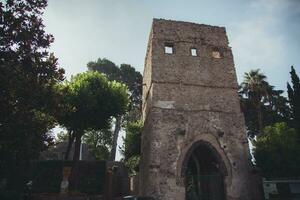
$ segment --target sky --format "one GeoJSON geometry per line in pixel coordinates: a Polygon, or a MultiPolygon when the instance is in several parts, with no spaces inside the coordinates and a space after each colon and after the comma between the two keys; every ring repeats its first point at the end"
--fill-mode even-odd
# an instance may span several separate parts
{"type": "Polygon", "coordinates": [[[144,61],[149,34],[153,17],[220,26],[225,26],[233,53],[239,83],[243,80],[243,74],[249,70],[259,68],[268,78],[269,83],[277,89],[286,90],[286,82],[290,79],[289,73],[292,64],[300,75],[300,0],[171,0],[53,0],[49,0],[44,16],[44,23],[47,32],[54,35],[55,41],[52,45],[51,50],[58,57],[60,65],[65,69],[67,78],[76,74],[87,70],[86,64],[90,61],[95,61],[99,58],[106,58],[118,64],[125,63],[133,65],[138,71],[143,72],[144,61]]]}

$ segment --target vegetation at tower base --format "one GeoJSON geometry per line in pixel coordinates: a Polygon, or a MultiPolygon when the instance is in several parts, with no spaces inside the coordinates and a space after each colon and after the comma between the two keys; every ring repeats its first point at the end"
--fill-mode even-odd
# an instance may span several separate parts
{"type": "Polygon", "coordinates": [[[112,147],[110,154],[110,160],[115,160],[115,158],[117,147],[117,141],[118,135],[122,125],[126,124],[126,121],[135,121],[141,118],[141,110],[142,88],[142,76],[139,72],[135,70],[135,68],[130,65],[126,64],[121,64],[119,68],[115,63],[114,63],[107,59],[103,59],[99,58],[96,62],[90,62],[86,65],[90,71],[97,71],[106,75],[109,80],[114,80],[126,84],[128,88],[130,97],[129,111],[126,115],[115,117],[115,123],[113,136],[112,147]]]}
{"type": "Polygon", "coordinates": [[[283,90],[275,90],[274,87],[267,82],[267,77],[258,70],[252,70],[244,75],[244,79],[240,87],[239,93],[240,95],[241,105],[245,118],[247,128],[248,132],[248,136],[253,137],[260,134],[265,126],[271,125],[277,122],[283,122],[290,123],[291,113],[290,108],[288,104],[288,100],[283,95],[283,90]]]}
{"type": "Polygon", "coordinates": [[[288,177],[300,177],[300,146],[297,142],[297,137],[296,130],[287,126],[286,123],[275,123],[274,125],[265,127],[262,135],[258,136],[257,141],[254,141],[254,154],[256,165],[262,169],[263,175],[269,178],[288,177]]]}
{"type": "Polygon", "coordinates": [[[53,115],[57,110],[57,95],[53,86],[64,79],[64,70],[58,66],[57,60],[54,55],[47,51],[54,39],[52,35],[45,33],[44,27],[42,19],[43,11],[47,5],[47,0],[8,0],[0,2],[0,97],[0,108],[1,112],[0,119],[0,161],[16,160],[20,161],[34,159],[38,158],[39,152],[43,150],[52,143],[52,137],[49,131],[56,124],[53,115]]]}
{"type": "Polygon", "coordinates": [[[127,87],[124,85],[115,81],[108,81],[105,76],[97,72],[85,72],[72,77],[70,81],[66,81],[58,87],[60,91],[64,95],[61,104],[61,109],[62,111],[58,117],[60,124],[66,128],[71,134],[71,138],[75,139],[75,151],[73,159],[78,161],[81,140],[86,131],[97,131],[105,129],[109,127],[112,118],[121,115],[127,111],[128,102],[127,87]]]}
{"type": "Polygon", "coordinates": [[[291,73],[290,71],[292,86],[288,83],[287,84],[288,93],[289,101],[291,109],[292,117],[292,125],[298,132],[298,139],[300,142],[300,81],[298,76],[293,66],[291,68],[291,73]]]}
{"type": "Polygon", "coordinates": [[[125,129],[126,133],[126,137],[124,139],[123,137],[124,142],[121,152],[124,156],[125,166],[130,170],[128,171],[132,174],[136,174],[139,170],[139,166],[141,151],[141,137],[143,126],[143,122],[140,120],[136,121],[130,121],[126,123],[125,129]]]}

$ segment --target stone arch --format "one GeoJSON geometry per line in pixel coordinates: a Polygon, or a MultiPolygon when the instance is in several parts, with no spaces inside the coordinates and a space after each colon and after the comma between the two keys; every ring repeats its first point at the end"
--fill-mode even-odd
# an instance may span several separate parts
{"type": "Polygon", "coordinates": [[[206,140],[201,139],[193,142],[184,153],[184,158],[180,163],[179,174],[182,185],[181,186],[185,188],[185,199],[187,200],[197,198],[221,199],[225,199],[226,193],[226,177],[228,177],[228,170],[224,161],[221,155],[221,152],[216,149],[212,143],[206,140]]]}
{"type": "Polygon", "coordinates": [[[211,143],[210,143],[207,141],[203,140],[199,140],[199,141],[194,142],[188,150],[185,155],[185,157],[181,165],[180,177],[184,177],[185,176],[185,172],[187,168],[188,163],[191,158],[191,156],[195,151],[198,148],[202,146],[208,149],[214,157],[217,160],[220,167],[220,171],[224,177],[228,176],[228,171],[224,162],[221,156],[211,143]]]}
{"type": "Polygon", "coordinates": [[[187,168],[186,168],[189,160],[194,150],[198,148],[200,146],[205,146],[215,157],[217,159],[220,166],[220,170],[223,176],[224,193],[225,197],[231,190],[230,189],[232,182],[232,168],[231,163],[228,158],[224,149],[222,148],[220,143],[218,139],[215,135],[207,133],[203,133],[205,134],[199,134],[194,138],[187,143],[183,144],[180,155],[177,161],[176,183],[181,189],[185,191],[185,173],[187,168]]]}

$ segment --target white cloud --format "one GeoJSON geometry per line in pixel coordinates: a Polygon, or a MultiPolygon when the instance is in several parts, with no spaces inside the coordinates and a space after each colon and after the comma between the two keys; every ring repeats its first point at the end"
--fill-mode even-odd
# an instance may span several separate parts
{"type": "Polygon", "coordinates": [[[232,46],[235,57],[235,61],[237,68],[238,76],[240,79],[243,73],[251,69],[263,67],[264,71],[270,71],[277,67],[287,58],[286,49],[286,36],[281,34],[279,30],[280,24],[282,21],[283,14],[287,7],[283,0],[259,0],[255,1],[252,1],[249,6],[249,10],[245,14],[245,19],[232,24],[232,31],[230,35],[231,46],[232,46]]]}

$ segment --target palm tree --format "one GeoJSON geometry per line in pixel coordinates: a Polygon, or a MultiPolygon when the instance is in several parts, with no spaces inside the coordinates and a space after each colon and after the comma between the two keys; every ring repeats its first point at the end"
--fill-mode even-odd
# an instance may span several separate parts
{"type": "Polygon", "coordinates": [[[258,69],[255,70],[251,70],[251,71],[244,74],[244,80],[241,85],[241,91],[242,95],[246,96],[255,109],[257,116],[257,120],[259,134],[262,131],[263,127],[262,105],[262,104],[271,94],[273,89],[272,88],[269,84],[266,79],[267,79],[265,75],[258,69]]]}

